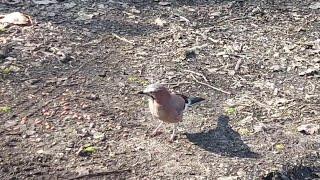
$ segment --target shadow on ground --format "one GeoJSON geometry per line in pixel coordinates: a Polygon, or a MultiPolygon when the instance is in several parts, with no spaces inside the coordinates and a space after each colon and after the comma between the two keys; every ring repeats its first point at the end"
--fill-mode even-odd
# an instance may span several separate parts
{"type": "Polygon", "coordinates": [[[192,134],[188,133],[186,135],[189,140],[205,150],[225,156],[231,157],[250,158],[258,158],[259,154],[251,151],[248,145],[243,142],[239,133],[233,130],[229,124],[229,120],[230,120],[228,116],[223,115],[218,118],[218,123],[216,128],[205,132],[195,133],[192,134]]]}

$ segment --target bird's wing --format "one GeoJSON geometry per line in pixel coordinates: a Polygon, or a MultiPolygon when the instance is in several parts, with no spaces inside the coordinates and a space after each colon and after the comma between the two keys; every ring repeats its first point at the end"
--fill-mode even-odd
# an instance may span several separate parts
{"type": "Polygon", "coordinates": [[[178,114],[178,115],[182,115],[185,108],[187,101],[188,103],[187,97],[179,94],[171,94],[170,104],[171,104],[178,114]]]}
{"type": "Polygon", "coordinates": [[[181,96],[184,100],[186,105],[187,104],[189,103],[188,99],[190,99],[188,97],[182,94],[176,94],[177,96],[181,96]]]}
{"type": "Polygon", "coordinates": [[[198,97],[188,97],[182,94],[175,94],[182,97],[185,101],[186,106],[190,106],[194,104],[205,100],[204,98],[198,97]]]}

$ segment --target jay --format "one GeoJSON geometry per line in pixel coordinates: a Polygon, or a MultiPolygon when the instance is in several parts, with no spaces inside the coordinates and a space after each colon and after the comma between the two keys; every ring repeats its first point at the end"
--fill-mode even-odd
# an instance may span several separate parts
{"type": "Polygon", "coordinates": [[[158,118],[161,122],[152,133],[153,136],[157,135],[160,128],[164,123],[173,123],[173,129],[172,134],[170,138],[170,142],[174,140],[176,131],[177,124],[182,121],[183,113],[187,108],[196,103],[204,100],[206,100],[200,97],[188,97],[184,95],[180,94],[172,93],[167,90],[167,88],[160,84],[150,84],[142,91],[137,93],[149,96],[149,108],[152,115],[153,119],[158,118]]]}

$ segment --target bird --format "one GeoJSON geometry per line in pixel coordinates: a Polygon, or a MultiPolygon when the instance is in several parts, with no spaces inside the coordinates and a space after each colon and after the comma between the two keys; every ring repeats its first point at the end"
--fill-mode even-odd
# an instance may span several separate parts
{"type": "Polygon", "coordinates": [[[149,109],[151,113],[153,119],[159,119],[161,122],[155,129],[152,134],[152,136],[156,136],[161,126],[165,123],[169,123],[173,124],[173,128],[172,133],[170,137],[170,141],[173,142],[175,138],[176,134],[177,124],[182,121],[184,111],[185,111],[190,107],[196,103],[197,103],[202,101],[206,99],[199,97],[189,97],[182,94],[172,93],[162,84],[158,83],[154,83],[156,84],[151,84],[146,87],[143,91],[139,91],[138,94],[145,95],[149,97],[148,102],[149,100],[149,109]]]}

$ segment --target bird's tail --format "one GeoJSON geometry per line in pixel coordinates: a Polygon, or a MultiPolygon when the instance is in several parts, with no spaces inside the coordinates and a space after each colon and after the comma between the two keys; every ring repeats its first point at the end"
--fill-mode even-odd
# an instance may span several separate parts
{"type": "Polygon", "coordinates": [[[187,99],[188,101],[187,105],[189,106],[189,107],[196,103],[200,102],[206,99],[199,97],[190,97],[187,99]]]}
{"type": "Polygon", "coordinates": [[[202,101],[206,99],[199,97],[188,97],[182,94],[176,94],[182,97],[185,101],[185,110],[189,107],[190,107],[194,104],[202,101]]]}

